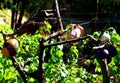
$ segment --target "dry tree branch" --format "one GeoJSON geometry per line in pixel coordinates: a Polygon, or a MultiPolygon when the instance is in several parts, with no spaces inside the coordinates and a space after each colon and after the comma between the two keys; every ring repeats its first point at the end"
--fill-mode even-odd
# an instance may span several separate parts
{"type": "Polygon", "coordinates": [[[89,38],[97,42],[97,40],[93,37],[90,35],[86,35],[88,36],[84,36],[79,38],[68,40],[55,43],[51,44],[45,45],[45,48],[52,46],[54,46],[62,44],[75,42],[89,38]]]}
{"type": "Polygon", "coordinates": [[[26,76],[24,72],[17,61],[15,57],[12,56],[12,57],[9,58],[13,61],[12,62],[14,67],[16,68],[24,82],[24,83],[28,83],[28,79],[27,81],[26,76]]]}

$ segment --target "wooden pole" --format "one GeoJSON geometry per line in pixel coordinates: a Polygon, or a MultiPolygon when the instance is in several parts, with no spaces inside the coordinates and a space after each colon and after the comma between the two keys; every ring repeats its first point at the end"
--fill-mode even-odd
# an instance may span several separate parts
{"type": "Polygon", "coordinates": [[[41,83],[43,82],[43,72],[44,74],[43,67],[43,61],[44,63],[43,59],[44,55],[43,57],[44,49],[43,39],[41,40],[39,40],[39,52],[40,50],[39,55],[39,62],[38,75],[38,82],[41,83]]]}
{"type": "Polygon", "coordinates": [[[64,31],[63,26],[61,19],[59,8],[57,0],[55,0],[55,5],[56,9],[59,22],[61,30],[62,31],[64,31]]]}
{"type": "Polygon", "coordinates": [[[103,83],[110,83],[110,79],[108,67],[107,63],[107,59],[103,59],[99,61],[99,62],[101,66],[102,73],[103,77],[103,83]]]}

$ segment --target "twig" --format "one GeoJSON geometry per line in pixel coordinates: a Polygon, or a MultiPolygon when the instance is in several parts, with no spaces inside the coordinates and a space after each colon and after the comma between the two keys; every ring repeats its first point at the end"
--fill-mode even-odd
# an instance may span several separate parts
{"type": "Polygon", "coordinates": [[[60,36],[65,33],[68,29],[62,31],[61,30],[56,32],[45,38],[44,37],[44,41],[46,41],[54,38],[60,36]]]}

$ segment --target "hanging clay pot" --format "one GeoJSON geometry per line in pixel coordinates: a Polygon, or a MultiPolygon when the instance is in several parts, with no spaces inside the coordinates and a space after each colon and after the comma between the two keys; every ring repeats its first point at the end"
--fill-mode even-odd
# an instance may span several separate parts
{"type": "Polygon", "coordinates": [[[68,39],[69,40],[82,37],[83,35],[84,37],[85,32],[84,28],[81,26],[74,24],[71,26],[70,34],[69,32],[67,40],[68,39]]]}
{"type": "Polygon", "coordinates": [[[19,40],[14,37],[11,38],[5,41],[5,43],[3,45],[2,52],[5,56],[9,57],[10,56],[15,56],[17,54],[18,48],[20,44],[19,40]]]}

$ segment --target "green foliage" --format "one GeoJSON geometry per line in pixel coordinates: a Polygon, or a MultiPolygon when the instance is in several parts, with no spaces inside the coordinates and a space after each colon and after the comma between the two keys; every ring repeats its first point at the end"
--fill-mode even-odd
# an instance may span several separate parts
{"type": "Polygon", "coordinates": [[[6,8],[10,8],[10,7],[12,0],[1,0],[0,3],[0,8],[4,8],[2,9],[6,8]]]}
{"type": "MultiPolygon", "coordinates": [[[[43,63],[43,67],[45,70],[43,75],[44,79],[44,83],[53,83],[51,82],[60,83],[89,83],[87,82],[91,83],[102,82],[102,76],[101,72],[100,65],[96,59],[93,60],[93,61],[96,65],[95,73],[90,73],[83,67],[82,66],[78,67],[77,62],[79,55],[80,57],[80,52],[82,51],[82,47],[86,44],[86,40],[83,41],[78,43],[78,44],[73,45],[69,44],[66,45],[70,45],[69,47],[67,56],[69,61],[67,62],[69,63],[64,63],[62,56],[63,57],[65,53],[62,51],[65,45],[52,46],[49,52],[51,57],[48,61],[43,63]]],[[[39,63],[38,58],[39,48],[39,44],[38,41],[41,37],[45,37],[49,35],[48,34],[43,36],[44,35],[40,35],[39,32],[40,30],[38,30],[35,35],[27,35],[25,34],[19,37],[17,37],[20,41],[20,45],[19,52],[16,56],[17,60],[21,66],[23,70],[27,71],[28,72],[33,72],[38,69],[37,68],[39,63]],[[29,61],[33,62],[29,64],[28,67],[26,67],[24,66],[26,62],[28,62],[29,61]]],[[[17,70],[14,68],[11,60],[3,55],[0,50],[0,83],[13,83],[18,82],[16,83],[21,83],[23,82],[17,70]]],[[[113,57],[111,63],[108,64],[109,69],[110,71],[110,75],[116,76],[117,78],[117,82],[119,82],[120,78],[120,73],[118,72],[120,69],[119,70],[120,62],[119,64],[120,56],[120,38],[119,33],[118,35],[113,27],[110,27],[105,31],[111,35],[111,43],[117,48],[118,54],[117,56],[113,57]]],[[[4,30],[7,33],[12,33],[13,31],[9,26],[5,25],[0,25],[0,31],[4,30]]],[[[30,83],[35,83],[37,82],[36,79],[27,76],[27,80],[28,79],[30,83]]],[[[92,35],[97,39],[98,39],[101,32],[96,32],[92,35]]],[[[3,40],[1,33],[0,35],[0,46],[3,46],[4,41],[3,40]]],[[[50,30],[52,26],[51,27],[49,23],[45,23],[48,25],[47,26],[45,29],[45,31],[49,31],[50,30]]],[[[46,56],[46,52],[48,49],[47,47],[44,52],[44,57],[46,56]]],[[[55,43],[56,41],[54,38],[52,41],[51,39],[51,43],[55,43]]],[[[87,63],[91,63],[89,61],[89,59],[87,63]]],[[[43,30],[45,28],[40,28],[43,30]]],[[[45,44],[48,44],[48,42],[46,43],[45,41],[45,44]]]]}
{"type": "MultiPolygon", "coordinates": [[[[0,50],[0,81],[1,83],[8,82],[9,83],[14,82],[18,79],[17,76],[19,76],[15,68],[13,67],[12,62],[9,58],[5,57],[1,52],[0,50]]],[[[6,33],[11,32],[12,33],[13,32],[8,25],[0,25],[0,31],[5,31],[6,33]]],[[[0,34],[0,46],[2,47],[4,42],[3,39],[2,34],[0,34]]]]}
{"type": "MultiPolygon", "coordinates": [[[[52,27],[48,21],[44,21],[44,24],[45,22],[46,26],[41,26],[40,30],[38,30],[38,33],[40,33],[41,38],[44,37],[48,36],[50,33],[50,31],[52,27]]],[[[37,33],[37,32],[36,31],[36,33],[37,33]]]]}
{"type": "MultiPolygon", "coordinates": [[[[120,79],[119,75],[120,73],[118,72],[119,70],[120,62],[119,64],[120,56],[120,35],[116,33],[116,30],[112,27],[110,27],[106,29],[106,32],[110,34],[111,36],[111,40],[112,46],[113,44],[116,48],[118,52],[118,55],[112,58],[112,60],[108,65],[110,72],[110,76],[114,76],[118,79],[116,79],[118,83],[120,79]]],[[[97,39],[99,37],[100,33],[101,32],[94,32],[94,35],[97,39]]],[[[99,68],[98,66],[97,69],[99,68]]]]}

